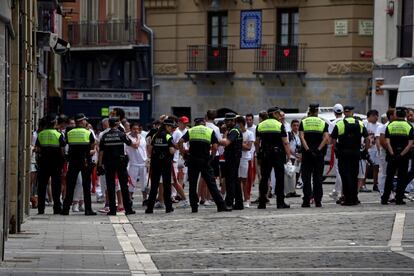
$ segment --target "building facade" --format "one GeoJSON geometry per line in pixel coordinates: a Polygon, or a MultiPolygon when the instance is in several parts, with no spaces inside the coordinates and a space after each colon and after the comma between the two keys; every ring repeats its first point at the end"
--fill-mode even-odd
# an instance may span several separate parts
{"type": "Polygon", "coordinates": [[[414,8],[414,0],[403,0],[397,1],[385,0],[383,1],[375,1],[375,12],[374,19],[375,23],[374,42],[374,58],[373,81],[371,99],[372,108],[385,112],[390,107],[395,107],[400,77],[414,74],[414,47],[413,43],[414,29],[413,30],[414,20],[413,16],[414,8]]]}
{"type": "Polygon", "coordinates": [[[144,24],[142,15],[143,9],[141,1],[135,0],[120,1],[114,0],[75,0],[64,4],[65,19],[64,24],[64,36],[71,44],[71,55],[63,63],[63,76],[62,80],[63,86],[63,112],[70,115],[80,112],[84,113],[93,121],[109,115],[110,110],[116,107],[122,107],[126,112],[126,116],[132,120],[140,120],[146,122],[150,120],[152,111],[152,78],[151,53],[147,31],[144,24]]]}
{"type": "Polygon", "coordinates": [[[154,91],[154,116],[170,112],[177,115],[202,116],[208,108],[232,110],[243,114],[249,112],[256,113],[271,106],[276,106],[293,111],[304,111],[310,102],[318,102],[324,106],[331,106],[338,102],[354,105],[359,112],[365,112],[367,92],[369,88],[372,69],[373,0],[314,0],[310,1],[300,0],[285,1],[281,0],[236,0],[232,1],[218,0],[146,0],[147,22],[155,34],[154,57],[155,86],[154,91]]]}

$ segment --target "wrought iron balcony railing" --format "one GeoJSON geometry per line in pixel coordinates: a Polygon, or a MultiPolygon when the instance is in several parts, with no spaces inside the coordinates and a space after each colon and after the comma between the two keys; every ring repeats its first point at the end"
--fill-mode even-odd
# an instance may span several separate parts
{"type": "Polygon", "coordinates": [[[67,24],[68,32],[68,39],[72,46],[95,46],[137,44],[139,35],[140,25],[139,20],[129,20],[125,21],[121,20],[109,20],[111,21],[95,22],[87,21],[75,22],[71,22],[67,24]]]}
{"type": "Polygon", "coordinates": [[[293,45],[269,44],[263,44],[260,48],[256,49],[255,58],[255,62],[254,69],[255,73],[267,73],[273,72],[278,73],[287,72],[285,73],[293,72],[291,73],[303,72],[305,71],[304,67],[305,55],[305,44],[293,45]]]}
{"type": "Polygon", "coordinates": [[[188,45],[187,50],[187,73],[195,74],[199,73],[212,72],[220,73],[233,72],[233,57],[234,45],[188,45]]]}

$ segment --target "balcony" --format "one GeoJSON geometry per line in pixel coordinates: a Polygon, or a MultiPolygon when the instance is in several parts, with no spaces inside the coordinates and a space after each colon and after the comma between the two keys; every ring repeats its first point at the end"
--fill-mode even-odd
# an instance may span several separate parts
{"type": "Polygon", "coordinates": [[[80,21],[82,22],[70,22],[67,27],[68,33],[68,39],[72,47],[95,46],[114,46],[125,45],[138,44],[139,33],[141,28],[139,20],[131,20],[127,21],[119,20],[114,21],[92,22],[80,21]]]}
{"type": "Polygon", "coordinates": [[[208,78],[213,84],[215,78],[224,77],[228,79],[232,83],[231,77],[235,74],[233,67],[233,59],[234,45],[188,45],[187,50],[187,71],[184,73],[196,84],[195,76],[208,78]]]}
{"type": "Polygon", "coordinates": [[[260,48],[256,49],[255,55],[254,70],[253,74],[257,76],[262,84],[264,84],[264,76],[274,76],[279,79],[282,86],[286,83],[281,77],[285,75],[297,75],[300,79],[303,85],[305,85],[303,78],[306,73],[304,68],[305,54],[305,44],[292,45],[270,44],[262,44],[260,48]]]}

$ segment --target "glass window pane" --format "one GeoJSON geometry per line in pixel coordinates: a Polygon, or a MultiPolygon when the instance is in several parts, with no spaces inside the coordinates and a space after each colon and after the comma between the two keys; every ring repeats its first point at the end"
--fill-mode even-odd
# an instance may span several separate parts
{"type": "Polygon", "coordinates": [[[222,41],[221,44],[223,45],[227,45],[228,43],[228,38],[226,37],[222,37],[222,41]]]}
{"type": "Polygon", "coordinates": [[[296,12],[292,14],[293,18],[293,23],[297,24],[299,21],[299,14],[296,12]]]}
{"type": "Polygon", "coordinates": [[[228,22],[228,20],[227,16],[222,16],[221,19],[222,26],[227,26],[228,22]]]}
{"type": "Polygon", "coordinates": [[[216,37],[212,37],[211,40],[211,45],[213,46],[217,46],[218,44],[218,38],[216,37]]]}
{"type": "Polygon", "coordinates": [[[211,18],[212,26],[218,26],[218,17],[217,16],[214,16],[211,18]]]}
{"type": "Polygon", "coordinates": [[[289,22],[289,14],[287,13],[282,13],[281,16],[281,23],[284,24],[288,24],[289,22]]]}
{"type": "Polygon", "coordinates": [[[281,38],[281,44],[283,45],[287,45],[288,43],[288,36],[286,35],[282,35],[281,38]]]}
{"type": "Polygon", "coordinates": [[[222,27],[222,37],[227,37],[227,35],[228,27],[222,27]]]}
{"type": "Polygon", "coordinates": [[[294,24],[292,30],[293,28],[293,32],[292,35],[297,35],[298,33],[298,29],[299,25],[298,24],[294,24]]]}
{"type": "Polygon", "coordinates": [[[298,35],[294,35],[292,40],[292,44],[294,45],[298,45],[298,35]]]}
{"type": "Polygon", "coordinates": [[[287,35],[289,31],[288,25],[282,25],[281,28],[281,35],[287,35]]]}
{"type": "Polygon", "coordinates": [[[217,26],[213,26],[211,30],[211,36],[216,36],[217,38],[218,34],[218,27],[217,26]]]}

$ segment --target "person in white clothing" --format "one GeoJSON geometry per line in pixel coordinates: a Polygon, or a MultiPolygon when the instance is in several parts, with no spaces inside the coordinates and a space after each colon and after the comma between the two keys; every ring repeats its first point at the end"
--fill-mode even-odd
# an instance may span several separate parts
{"type": "Polygon", "coordinates": [[[244,207],[249,208],[250,206],[250,194],[247,193],[251,192],[247,190],[247,182],[249,162],[252,158],[251,153],[251,149],[254,142],[255,138],[254,134],[250,131],[246,129],[246,121],[244,117],[240,116],[236,118],[236,123],[239,127],[242,133],[243,138],[242,151],[242,155],[240,161],[239,167],[238,174],[242,187],[241,187],[243,192],[244,198],[244,207]]]}
{"type": "MultiPolygon", "coordinates": [[[[339,199],[342,195],[342,183],[338,167],[338,161],[337,157],[333,154],[330,155],[333,156],[333,160],[330,161],[335,163],[333,165],[335,172],[336,177],[335,180],[335,184],[334,188],[330,194],[328,195],[336,200],[337,196],[339,199]]],[[[343,119],[343,106],[338,103],[334,105],[333,109],[336,119],[331,122],[328,129],[329,134],[331,134],[337,122],[343,119]]]]}
{"type": "MultiPolygon", "coordinates": [[[[179,163],[181,168],[182,164],[183,166],[184,161],[179,151],[180,150],[176,150],[173,159],[172,182],[172,186],[177,192],[181,199],[180,204],[176,207],[181,208],[186,208],[190,206],[188,201],[184,192],[183,186],[184,175],[181,179],[180,175],[181,176],[179,168],[179,163]]],[[[178,143],[182,137],[187,131],[187,125],[189,121],[188,117],[183,116],[178,119],[178,126],[175,130],[172,135],[174,145],[178,147],[178,143]]],[[[183,171],[184,173],[184,168],[183,171]]]]}
{"type": "Polygon", "coordinates": [[[147,158],[146,143],[145,139],[140,134],[140,125],[137,123],[133,123],[130,125],[131,131],[128,136],[134,144],[138,144],[138,148],[133,148],[135,147],[125,145],[125,150],[128,156],[129,160],[127,169],[132,185],[129,186],[129,190],[131,199],[136,187],[140,187],[142,192],[143,202],[147,199],[148,194],[148,190],[146,186],[148,177],[147,172],[146,164],[148,157],[147,158]]]}
{"type": "MultiPolygon", "coordinates": [[[[378,121],[379,117],[379,114],[377,110],[369,110],[367,113],[367,119],[363,120],[363,123],[367,130],[369,136],[368,137],[370,141],[370,147],[368,151],[370,158],[373,162],[373,168],[372,166],[373,176],[373,190],[378,192],[378,174],[379,166],[378,153],[376,139],[375,135],[380,124],[378,121]]],[[[363,183],[364,185],[360,188],[360,192],[364,192],[371,191],[366,188],[365,184],[366,174],[363,183]]]]}
{"type": "MultiPolygon", "coordinates": [[[[248,171],[246,187],[246,194],[249,195],[249,200],[250,202],[251,191],[255,181],[256,177],[257,168],[256,159],[256,151],[254,143],[252,144],[251,153],[251,160],[249,160],[248,165],[248,171]]],[[[254,123],[254,118],[253,114],[250,113],[245,116],[246,122],[246,129],[253,133],[253,136],[255,139],[256,135],[256,130],[257,126],[254,123]]]]}

